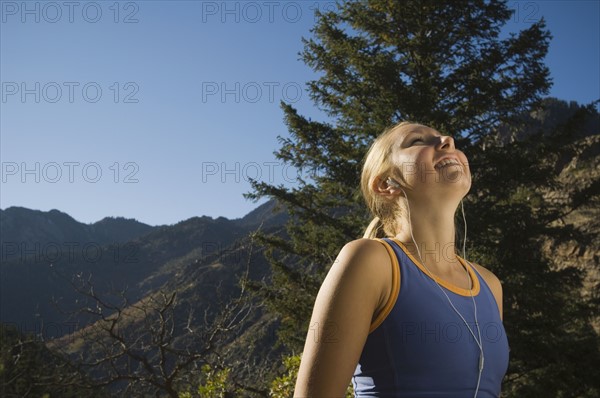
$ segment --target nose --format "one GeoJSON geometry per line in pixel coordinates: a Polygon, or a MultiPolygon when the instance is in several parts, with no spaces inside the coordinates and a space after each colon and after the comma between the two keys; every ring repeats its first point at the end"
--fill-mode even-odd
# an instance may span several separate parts
{"type": "Polygon", "coordinates": [[[440,138],[439,142],[437,146],[437,149],[444,150],[454,150],[455,148],[454,139],[450,136],[440,136],[440,138]]]}

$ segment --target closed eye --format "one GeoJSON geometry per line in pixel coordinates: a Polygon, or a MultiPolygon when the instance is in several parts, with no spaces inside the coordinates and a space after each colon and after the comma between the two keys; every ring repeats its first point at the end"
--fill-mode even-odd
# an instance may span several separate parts
{"type": "Polygon", "coordinates": [[[421,138],[417,138],[413,140],[412,139],[411,145],[412,145],[419,141],[423,142],[425,141],[421,138]]]}

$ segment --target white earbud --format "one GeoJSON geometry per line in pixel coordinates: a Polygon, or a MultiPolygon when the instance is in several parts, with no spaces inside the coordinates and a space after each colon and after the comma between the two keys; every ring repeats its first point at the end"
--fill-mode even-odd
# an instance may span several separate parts
{"type": "Polygon", "coordinates": [[[396,188],[400,188],[400,184],[396,181],[390,177],[388,177],[386,181],[387,184],[391,186],[396,188]]]}

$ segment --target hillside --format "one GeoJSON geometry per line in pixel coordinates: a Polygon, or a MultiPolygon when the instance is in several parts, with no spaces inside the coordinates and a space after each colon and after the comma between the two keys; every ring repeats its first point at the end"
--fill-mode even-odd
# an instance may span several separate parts
{"type": "MultiPolygon", "coordinates": [[[[188,260],[192,258],[201,262],[230,250],[230,245],[236,240],[245,236],[258,225],[247,219],[229,220],[225,218],[194,217],[171,226],[148,227],[131,220],[106,218],[92,225],[80,224],[67,215],[56,210],[43,212],[21,208],[10,208],[2,212],[2,246],[5,250],[0,268],[0,322],[14,325],[23,331],[42,333],[45,338],[58,337],[84,326],[93,319],[83,313],[71,320],[68,314],[81,306],[78,295],[70,284],[76,276],[90,277],[97,291],[108,294],[109,291],[127,289],[127,300],[134,302],[148,295],[155,289],[183,274],[188,260]],[[53,304],[52,300],[58,301],[58,308],[53,304]],[[111,235],[111,230],[120,232],[111,235]]],[[[256,210],[262,212],[271,205],[267,203],[256,210]]]]}
{"type": "MultiPolygon", "coordinates": [[[[161,320],[152,315],[161,310],[170,323],[169,331],[161,336],[171,349],[183,352],[205,353],[201,358],[208,359],[218,353],[218,360],[235,369],[237,382],[250,384],[256,382],[257,375],[274,371],[280,361],[281,348],[275,348],[277,320],[267,312],[246,293],[241,293],[239,279],[245,277],[255,281],[270,277],[270,267],[263,254],[263,250],[253,242],[250,232],[259,228],[265,233],[278,233],[287,217],[268,202],[242,218],[235,220],[218,219],[217,224],[230,230],[245,231],[245,235],[231,241],[204,240],[203,244],[180,256],[167,260],[151,275],[139,282],[147,294],[120,306],[121,312],[106,310],[103,314],[107,320],[103,321],[97,316],[97,322],[81,328],[74,333],[48,342],[48,347],[65,353],[78,361],[92,361],[110,356],[116,357],[115,364],[129,355],[107,350],[114,338],[108,337],[107,330],[114,321],[128,346],[141,353],[153,363],[158,363],[158,348],[153,345],[161,320]],[[172,305],[165,305],[165,297],[173,297],[172,305]]],[[[190,219],[175,225],[170,240],[175,242],[177,234],[194,232],[194,220],[190,219]]],[[[151,386],[140,383],[135,385],[136,391],[151,391],[151,386]]],[[[145,238],[155,240],[164,235],[154,231],[145,238]]],[[[112,369],[95,370],[99,374],[110,375],[112,369]]],[[[86,302],[93,307],[98,303],[88,297],[86,302]]],[[[192,366],[200,366],[202,360],[192,366]]]]}
{"type": "MultiPolygon", "coordinates": [[[[577,140],[575,144],[576,155],[566,163],[559,176],[563,189],[559,190],[549,190],[544,193],[552,202],[565,206],[565,215],[552,225],[558,228],[570,227],[576,232],[566,241],[558,242],[550,236],[545,243],[545,249],[553,257],[556,268],[573,267],[582,271],[584,276],[584,287],[583,296],[599,299],[600,285],[600,134],[595,134],[577,140]],[[571,208],[567,205],[569,198],[566,192],[570,192],[585,187],[585,198],[581,198],[583,204],[575,208],[571,208]]],[[[594,322],[596,333],[600,335],[600,315],[596,314],[594,322]]]]}
{"type": "MultiPolygon", "coordinates": [[[[553,262],[556,269],[572,267],[582,271],[584,282],[583,297],[599,299],[600,285],[600,117],[597,112],[582,121],[582,126],[574,134],[570,142],[564,144],[569,148],[566,155],[559,159],[553,164],[558,180],[559,186],[553,189],[549,187],[540,192],[549,203],[563,209],[563,216],[550,226],[570,232],[570,237],[566,240],[551,236],[545,237],[544,248],[549,258],[553,258],[553,262]]],[[[563,126],[571,122],[570,119],[582,108],[575,101],[568,102],[553,98],[545,98],[544,108],[525,117],[531,131],[549,131],[558,126],[563,126]]],[[[594,324],[596,333],[600,335],[600,316],[596,315],[594,324]]],[[[523,139],[526,134],[522,132],[516,135],[516,139],[523,139]]]]}
{"type": "Polygon", "coordinates": [[[155,227],[134,220],[121,217],[107,217],[92,224],[80,223],[67,214],[55,209],[46,212],[14,206],[0,211],[0,239],[3,261],[19,257],[25,256],[29,249],[39,245],[42,251],[45,249],[49,252],[55,249],[56,245],[60,247],[69,242],[91,242],[99,245],[103,245],[112,242],[125,242],[148,233],[155,227]],[[21,250],[20,246],[26,243],[29,244],[21,250]]]}

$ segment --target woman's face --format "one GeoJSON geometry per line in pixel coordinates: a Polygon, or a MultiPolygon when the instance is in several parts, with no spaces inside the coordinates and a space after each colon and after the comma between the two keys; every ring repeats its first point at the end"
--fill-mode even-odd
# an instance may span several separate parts
{"type": "Polygon", "coordinates": [[[466,156],[463,152],[455,148],[453,138],[449,136],[443,136],[436,130],[426,126],[417,124],[411,124],[399,127],[394,142],[392,151],[394,162],[399,169],[404,181],[399,181],[403,185],[407,185],[410,190],[417,192],[460,194],[461,199],[469,191],[471,184],[471,176],[466,156]]]}

